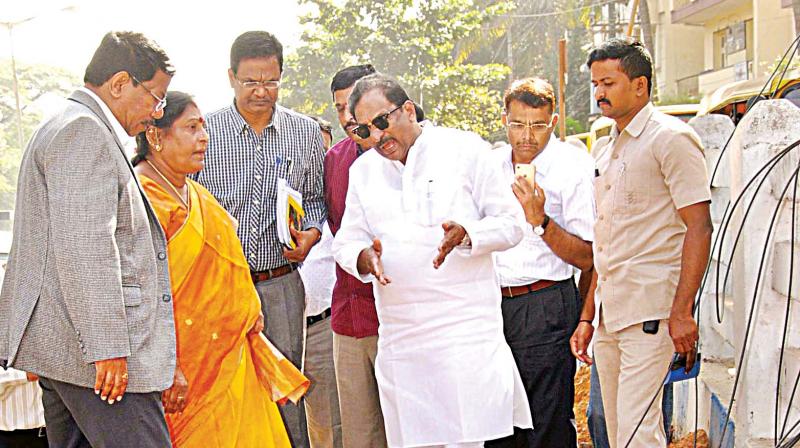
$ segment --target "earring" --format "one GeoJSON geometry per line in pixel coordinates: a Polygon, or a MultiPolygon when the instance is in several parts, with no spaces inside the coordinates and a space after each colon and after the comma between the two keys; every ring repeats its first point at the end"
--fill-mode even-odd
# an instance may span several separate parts
{"type": "Polygon", "coordinates": [[[156,144],[154,147],[154,149],[158,152],[162,151],[161,150],[161,146],[160,144],[156,144]]]}

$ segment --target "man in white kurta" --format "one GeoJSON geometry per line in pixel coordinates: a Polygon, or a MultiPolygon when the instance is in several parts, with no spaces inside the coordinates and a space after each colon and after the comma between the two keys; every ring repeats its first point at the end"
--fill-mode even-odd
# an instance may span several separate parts
{"type": "Polygon", "coordinates": [[[491,162],[489,145],[473,133],[416,123],[414,105],[396,82],[382,75],[373,75],[358,81],[348,102],[363,132],[378,141],[375,151],[368,151],[351,166],[345,214],[333,248],[336,261],[348,272],[365,282],[373,282],[380,325],[376,371],[388,442],[391,447],[482,446],[483,442],[513,433],[513,427],[532,427],[526,396],[510,350],[504,339],[499,290],[491,254],[514,246],[522,239],[522,218],[512,193],[497,164],[491,162]]]}

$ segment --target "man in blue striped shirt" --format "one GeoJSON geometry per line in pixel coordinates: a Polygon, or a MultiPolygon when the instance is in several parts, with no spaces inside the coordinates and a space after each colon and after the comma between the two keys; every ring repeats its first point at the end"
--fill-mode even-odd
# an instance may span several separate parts
{"type": "MultiPolygon", "coordinates": [[[[239,36],[232,44],[228,76],[235,95],[233,104],[209,114],[206,119],[210,138],[204,168],[195,179],[206,187],[238,222],[238,234],[262,303],[262,310],[265,316],[265,332],[286,357],[299,367],[301,363],[305,297],[303,284],[296,268],[320,238],[322,225],[326,217],[323,186],[323,141],[318,124],[311,119],[277,104],[283,64],[282,45],[271,33],[252,30],[239,36]],[[301,231],[291,231],[298,247],[289,251],[278,239],[276,216],[277,184],[279,179],[285,179],[291,187],[301,193],[306,214],[301,231]]],[[[308,442],[303,402],[297,406],[286,404],[281,411],[294,447],[308,447],[308,442]]]]}

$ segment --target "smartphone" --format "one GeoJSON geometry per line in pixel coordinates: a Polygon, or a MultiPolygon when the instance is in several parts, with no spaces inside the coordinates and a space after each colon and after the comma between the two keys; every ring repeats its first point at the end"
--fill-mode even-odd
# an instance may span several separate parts
{"type": "Polygon", "coordinates": [[[515,176],[521,176],[525,178],[529,183],[533,187],[535,183],[535,178],[536,170],[534,164],[530,163],[531,164],[515,164],[515,176]]]}
{"type": "Polygon", "coordinates": [[[701,362],[701,355],[698,351],[696,354],[695,362],[692,368],[689,372],[685,372],[686,364],[686,357],[680,355],[675,352],[671,365],[669,374],[665,381],[665,384],[691,379],[697,377],[699,374],[701,362]]]}
{"type": "Polygon", "coordinates": [[[652,321],[647,321],[643,323],[643,325],[642,329],[644,333],[651,334],[656,334],[658,333],[659,325],[660,320],[650,320],[652,321]]]}

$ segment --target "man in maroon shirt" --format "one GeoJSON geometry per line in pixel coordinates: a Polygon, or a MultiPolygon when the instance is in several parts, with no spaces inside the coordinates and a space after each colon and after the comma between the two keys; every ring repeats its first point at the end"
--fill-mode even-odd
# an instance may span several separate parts
{"type": "MultiPolygon", "coordinates": [[[[373,294],[372,285],[363,283],[337,266],[331,307],[332,319],[334,361],[340,408],[343,446],[347,448],[378,448],[387,446],[374,369],[375,356],[377,352],[378,322],[373,294]]],[[[331,232],[335,236],[340,227],[344,211],[349,178],[349,167],[362,153],[372,147],[374,142],[358,138],[352,131],[356,123],[349,110],[347,101],[354,84],[359,79],[375,72],[371,64],[347,67],[336,73],[331,84],[331,90],[339,121],[348,136],[328,150],[324,161],[325,197],[328,208],[328,221],[331,232]]]]}

